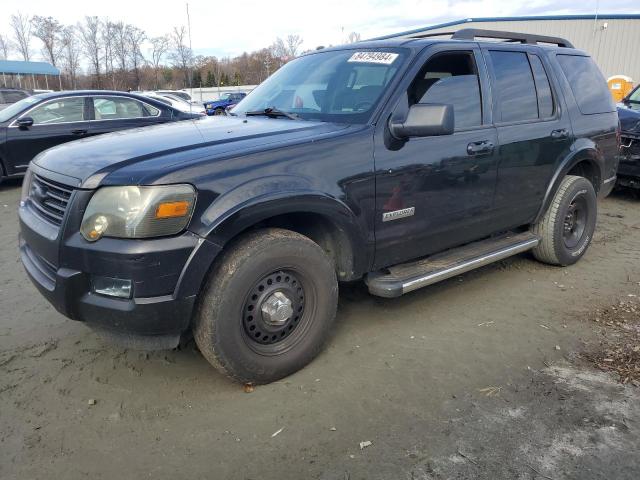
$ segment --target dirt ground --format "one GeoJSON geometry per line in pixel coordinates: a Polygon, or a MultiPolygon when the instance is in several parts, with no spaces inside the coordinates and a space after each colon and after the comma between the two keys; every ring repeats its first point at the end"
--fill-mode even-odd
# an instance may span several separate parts
{"type": "Polygon", "coordinates": [[[640,479],[640,387],[618,384],[618,375],[597,370],[578,354],[600,346],[602,325],[593,321],[593,313],[640,297],[640,200],[618,192],[600,203],[599,223],[594,242],[581,263],[565,269],[541,265],[525,254],[399,298],[387,300],[369,296],[361,283],[341,287],[337,329],[326,350],[311,365],[291,377],[248,393],[212,369],[194,348],[148,354],[115,348],[104,343],[82,324],[64,319],[40,297],[28,280],[18,260],[16,207],[19,200],[19,183],[0,185],[0,479],[182,479],[499,479],[640,479]]]}

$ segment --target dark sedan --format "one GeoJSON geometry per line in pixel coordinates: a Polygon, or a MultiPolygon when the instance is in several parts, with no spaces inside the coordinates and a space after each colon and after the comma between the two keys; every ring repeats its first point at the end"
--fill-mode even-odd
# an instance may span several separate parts
{"type": "Polygon", "coordinates": [[[21,100],[0,111],[0,181],[7,177],[18,177],[24,174],[30,161],[39,153],[53,146],[70,141],[104,133],[162,123],[201,117],[201,114],[182,112],[154,99],[128,93],[112,91],[69,91],[39,94],[21,100]]]}

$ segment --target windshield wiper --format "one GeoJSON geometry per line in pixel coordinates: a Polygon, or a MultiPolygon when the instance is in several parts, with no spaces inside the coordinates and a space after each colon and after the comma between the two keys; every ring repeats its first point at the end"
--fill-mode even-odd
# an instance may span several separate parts
{"type": "Polygon", "coordinates": [[[298,115],[277,109],[276,107],[268,107],[263,110],[253,111],[249,111],[244,114],[247,116],[267,116],[271,118],[281,117],[285,117],[294,120],[299,120],[300,118],[298,115]]]}

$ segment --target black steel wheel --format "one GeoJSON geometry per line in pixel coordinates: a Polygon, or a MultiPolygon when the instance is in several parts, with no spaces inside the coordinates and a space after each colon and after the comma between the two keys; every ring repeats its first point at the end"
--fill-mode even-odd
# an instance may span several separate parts
{"type": "Polygon", "coordinates": [[[309,315],[305,315],[305,289],[301,279],[301,275],[292,270],[280,270],[265,276],[257,282],[246,298],[243,307],[243,317],[244,329],[249,346],[264,354],[279,353],[294,344],[300,332],[305,330],[306,325],[309,321],[309,315]]]}
{"type": "Polygon", "coordinates": [[[541,237],[540,244],[532,250],[536,259],[549,264],[566,266],[577,262],[585,253],[593,237],[596,223],[597,209],[597,202],[595,190],[590,181],[583,177],[575,176],[566,176],[561,183],[550,205],[542,219],[532,227],[532,231],[541,237]]]}
{"type": "Polygon", "coordinates": [[[257,231],[247,234],[224,252],[214,266],[210,279],[202,291],[194,323],[194,338],[203,356],[221,372],[240,382],[257,384],[266,383],[282,378],[302,368],[317,355],[331,332],[337,305],[337,280],[333,263],[320,247],[307,237],[287,230],[271,228],[257,231]]]}

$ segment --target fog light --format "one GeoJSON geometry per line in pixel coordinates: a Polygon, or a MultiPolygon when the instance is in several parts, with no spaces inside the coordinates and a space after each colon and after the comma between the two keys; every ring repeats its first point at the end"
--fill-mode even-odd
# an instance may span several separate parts
{"type": "Polygon", "coordinates": [[[94,293],[109,296],[129,299],[132,295],[132,284],[131,280],[120,279],[100,276],[94,276],[92,279],[92,289],[94,293]]]}

